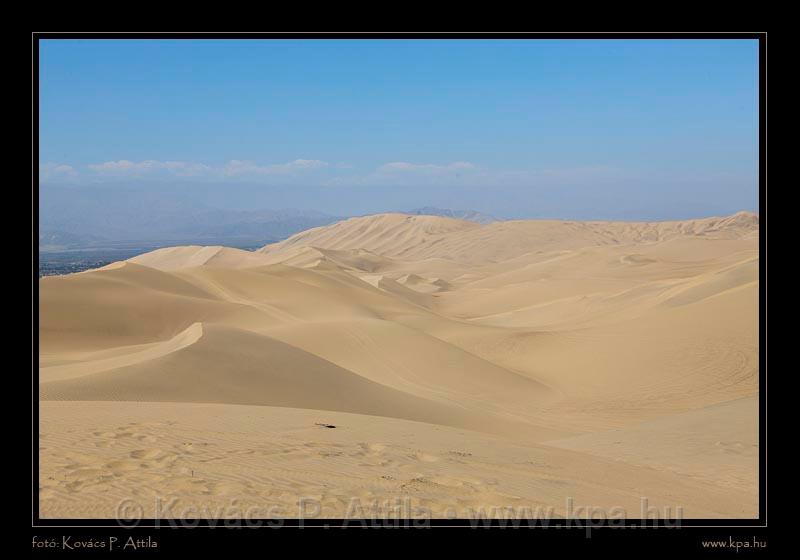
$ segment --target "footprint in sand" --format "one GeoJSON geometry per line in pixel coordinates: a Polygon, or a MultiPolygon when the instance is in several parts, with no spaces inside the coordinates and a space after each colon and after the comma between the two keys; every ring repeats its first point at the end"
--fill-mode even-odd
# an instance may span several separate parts
{"type": "Polygon", "coordinates": [[[395,460],[386,456],[386,452],[389,446],[382,443],[358,443],[358,450],[350,454],[351,457],[362,458],[368,460],[369,462],[360,463],[360,466],[371,467],[388,467],[396,464],[395,460]]]}
{"type": "Polygon", "coordinates": [[[96,468],[79,468],[67,472],[65,478],[71,481],[81,481],[95,479],[104,474],[104,470],[96,468]]]}
{"type": "Polygon", "coordinates": [[[141,462],[134,460],[129,459],[125,460],[119,460],[110,462],[105,464],[104,467],[112,472],[112,473],[117,474],[139,470],[141,467],[141,462]]]}
{"type": "Polygon", "coordinates": [[[322,457],[338,457],[343,455],[343,452],[339,451],[331,450],[325,450],[317,452],[319,453],[317,454],[322,457]]]}
{"type": "Polygon", "coordinates": [[[409,457],[415,460],[425,462],[437,462],[441,460],[438,456],[419,451],[414,453],[409,457]]]}
{"type": "Polygon", "coordinates": [[[183,493],[194,494],[210,494],[211,492],[209,486],[205,480],[201,478],[182,475],[184,476],[173,476],[166,479],[164,483],[165,488],[169,488],[175,495],[179,495],[183,493]]]}
{"type": "Polygon", "coordinates": [[[135,450],[130,453],[130,458],[142,460],[141,466],[147,468],[158,468],[173,464],[178,458],[178,454],[157,448],[151,448],[149,449],[145,449],[135,450]]]}
{"type": "Polygon", "coordinates": [[[461,451],[456,450],[452,450],[448,453],[454,456],[461,457],[471,457],[472,453],[461,451]]]}
{"type": "Polygon", "coordinates": [[[474,477],[460,476],[462,477],[442,476],[430,478],[433,483],[443,486],[460,489],[471,492],[478,492],[481,488],[487,484],[485,481],[474,477]]]}
{"type": "Polygon", "coordinates": [[[210,444],[206,442],[184,442],[175,446],[179,453],[194,455],[203,452],[204,448],[208,447],[210,444]]]}
{"type": "Polygon", "coordinates": [[[95,441],[92,442],[95,447],[100,448],[108,448],[114,446],[115,444],[116,435],[115,432],[103,431],[95,431],[91,433],[95,441]]]}
{"type": "Polygon", "coordinates": [[[208,494],[217,496],[234,495],[244,495],[252,493],[250,488],[246,485],[238,482],[230,481],[224,481],[220,482],[208,483],[208,494]]]}
{"type": "Polygon", "coordinates": [[[155,448],[149,449],[144,449],[132,451],[129,456],[136,459],[154,459],[165,454],[163,450],[155,448]]]}
{"type": "Polygon", "coordinates": [[[386,450],[388,446],[382,443],[362,443],[364,442],[358,444],[360,450],[355,453],[356,456],[374,456],[382,454],[386,450]]]}

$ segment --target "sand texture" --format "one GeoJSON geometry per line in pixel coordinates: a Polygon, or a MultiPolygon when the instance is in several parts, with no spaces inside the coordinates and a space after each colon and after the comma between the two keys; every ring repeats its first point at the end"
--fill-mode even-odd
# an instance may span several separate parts
{"type": "Polygon", "coordinates": [[[180,517],[189,510],[202,517],[297,517],[302,513],[324,517],[368,516],[368,505],[401,503],[399,516],[424,515],[439,517],[499,516],[505,506],[536,515],[587,515],[584,505],[641,518],[642,499],[651,508],[689,518],[752,518],[758,515],[759,273],[758,216],[742,212],[732,216],[675,222],[506,221],[484,225],[442,217],[387,214],[355,218],[305,232],[253,252],[221,247],[177,247],[158,250],[99,269],[39,280],[40,512],[44,518],[115,518],[125,500],[133,500],[144,516],[180,517]]]}

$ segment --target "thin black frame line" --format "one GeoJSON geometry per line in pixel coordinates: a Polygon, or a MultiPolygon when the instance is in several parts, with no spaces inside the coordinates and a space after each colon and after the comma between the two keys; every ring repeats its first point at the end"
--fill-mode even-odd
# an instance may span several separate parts
{"type": "MultiPolygon", "coordinates": [[[[516,33],[379,32],[372,33],[330,32],[216,33],[212,32],[160,33],[89,32],[65,33],[32,32],[32,195],[32,212],[36,217],[35,225],[32,219],[32,241],[38,230],[38,196],[39,174],[38,168],[39,84],[39,41],[45,39],[127,39],[188,39],[201,38],[218,40],[263,38],[338,39],[354,38],[363,39],[420,39],[431,38],[456,39],[604,39],[756,39],[759,46],[759,257],[765,259],[759,270],[759,342],[764,338],[764,344],[759,346],[759,517],[754,519],[722,519],[732,523],[700,525],[691,522],[707,523],[717,520],[681,520],[681,527],[724,528],[768,528],[767,509],[767,401],[766,350],[766,202],[767,172],[766,117],[767,65],[766,32],[668,32],[516,33]]],[[[39,402],[38,397],[38,280],[34,275],[37,295],[32,322],[33,333],[32,356],[32,464],[32,528],[63,527],[125,527],[116,520],[87,520],[93,522],[106,521],[110,523],[97,525],[82,524],[81,520],[59,519],[42,519],[39,514],[38,479],[39,466],[38,437],[39,402]]],[[[335,527],[332,522],[368,523],[372,520],[330,520],[330,525],[317,524],[314,520],[282,519],[283,527],[335,527]]],[[[630,519],[619,525],[599,525],[593,528],[617,528],[624,527],[649,529],[667,526],[642,519],[630,519]]],[[[469,520],[440,520],[464,522],[456,525],[441,525],[431,518],[428,527],[470,527],[469,520]]],[[[569,521],[576,523],[587,520],[573,519],[569,520],[546,520],[553,527],[566,527],[569,521]]],[[[174,528],[156,524],[152,519],[153,525],[136,524],[136,528],[174,528]]],[[[216,527],[201,519],[196,528],[216,527]]],[[[540,528],[541,523],[529,523],[531,529],[540,528]]],[[[276,520],[251,520],[267,524],[276,520]]],[[[38,264],[38,250],[32,260],[38,264]]],[[[499,526],[492,524],[488,528],[499,526]]]]}

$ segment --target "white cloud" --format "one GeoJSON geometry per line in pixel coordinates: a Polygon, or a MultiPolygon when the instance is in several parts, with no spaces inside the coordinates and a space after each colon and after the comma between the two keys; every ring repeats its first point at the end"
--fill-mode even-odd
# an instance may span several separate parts
{"type": "Polygon", "coordinates": [[[201,163],[194,162],[146,160],[139,162],[134,162],[127,160],[119,160],[115,161],[109,161],[97,164],[90,164],[86,167],[97,173],[109,175],[135,175],[157,173],[166,173],[186,177],[205,175],[213,169],[209,166],[201,163]]]}
{"type": "Polygon", "coordinates": [[[297,159],[286,163],[278,164],[258,165],[251,161],[233,160],[229,161],[224,168],[223,173],[228,176],[245,175],[264,175],[289,174],[298,171],[316,169],[327,167],[328,163],[320,160],[302,159],[297,159]]]}
{"type": "Polygon", "coordinates": [[[469,162],[458,161],[452,163],[440,165],[436,164],[417,164],[406,162],[393,162],[382,165],[378,170],[380,172],[418,172],[431,173],[454,172],[475,169],[475,165],[469,162]]]}
{"type": "Polygon", "coordinates": [[[56,165],[53,169],[54,172],[59,173],[63,173],[71,175],[77,174],[77,172],[72,166],[63,164],[61,165],[56,165]]]}
{"type": "Polygon", "coordinates": [[[40,179],[46,180],[53,179],[57,179],[74,178],[78,176],[77,170],[73,167],[69,165],[49,162],[50,163],[39,164],[39,173],[40,179]]]}
{"type": "Polygon", "coordinates": [[[113,160],[86,165],[82,174],[70,165],[49,163],[39,167],[42,178],[72,178],[76,180],[100,180],[106,178],[125,178],[152,179],[176,177],[203,180],[257,180],[264,183],[305,184],[312,179],[322,185],[404,185],[419,184],[424,185],[451,184],[455,181],[463,185],[490,180],[495,174],[468,161],[457,161],[446,163],[416,163],[404,161],[393,161],[379,166],[364,174],[348,172],[356,167],[346,162],[330,163],[317,159],[298,158],[284,163],[259,163],[247,160],[233,159],[224,164],[210,165],[202,162],[148,160],[136,161],[125,159],[113,160]]]}
{"type": "Polygon", "coordinates": [[[258,173],[264,168],[258,166],[252,162],[237,160],[230,160],[224,168],[224,174],[230,176],[237,175],[258,173]]]}
{"type": "Polygon", "coordinates": [[[329,163],[319,160],[298,159],[283,165],[286,167],[292,169],[313,169],[317,168],[326,167],[329,163]]]}
{"type": "Polygon", "coordinates": [[[117,161],[110,161],[99,164],[89,164],[88,168],[94,171],[103,172],[108,172],[127,171],[135,168],[136,164],[127,160],[121,160],[117,161]]]}
{"type": "Polygon", "coordinates": [[[100,176],[129,177],[155,176],[162,175],[184,177],[218,177],[288,175],[305,171],[327,167],[328,163],[320,160],[308,159],[298,159],[285,163],[261,165],[250,161],[238,160],[232,160],[221,166],[213,166],[198,162],[146,160],[137,162],[123,159],[87,165],[89,170],[100,176]]]}

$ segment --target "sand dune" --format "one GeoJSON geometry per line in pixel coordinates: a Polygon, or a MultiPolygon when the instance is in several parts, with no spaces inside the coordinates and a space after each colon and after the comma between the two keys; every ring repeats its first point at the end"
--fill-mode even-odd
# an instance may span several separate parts
{"type": "Polygon", "coordinates": [[[559,221],[514,221],[496,222],[482,226],[471,222],[432,216],[411,216],[400,214],[383,214],[352,219],[297,234],[284,241],[264,247],[261,252],[271,254],[300,246],[340,250],[365,249],[383,256],[407,259],[444,258],[461,262],[475,263],[498,262],[521,255],[532,250],[538,251],[575,248],[594,245],[623,244],[656,242],[687,236],[721,239],[738,238],[758,227],[758,217],[750,213],[742,212],[733,216],[676,222],[581,222],[559,221]]]}
{"type": "Polygon", "coordinates": [[[440,217],[388,214],[356,218],[304,232],[255,252],[219,247],[177,247],[158,250],[95,271],[40,279],[41,512],[43,516],[113,516],[113,502],[135,490],[140,497],[177,496],[187,504],[216,503],[236,496],[293,509],[304,494],[316,496],[332,515],[344,515],[348,497],[409,497],[440,517],[449,508],[533,504],[553,507],[562,515],[565,496],[605,507],[622,506],[635,517],[641,495],[661,505],[680,505],[693,517],[751,517],[757,515],[758,278],[758,216],[743,212],[729,217],[658,223],[520,221],[480,224],[440,217]]]}
{"type": "Polygon", "coordinates": [[[237,249],[218,246],[180,246],[160,249],[131,258],[128,261],[157,269],[167,271],[200,266],[212,266],[231,269],[237,269],[253,267],[270,263],[267,259],[256,253],[237,249]]]}
{"type": "MultiPolygon", "coordinates": [[[[297,348],[274,339],[243,331],[210,325],[193,343],[174,348],[172,352],[129,363],[118,357],[118,367],[64,380],[55,380],[42,384],[41,396],[42,400],[132,400],[136,401],[247,404],[351,412],[376,416],[387,416],[476,429],[493,427],[494,417],[477,413],[469,414],[455,406],[429,401],[369,380],[297,348]]],[[[510,430],[514,426],[508,421],[503,427],[510,430]]]]}
{"type": "Polygon", "coordinates": [[[194,323],[185,330],[167,341],[137,346],[128,346],[106,351],[87,353],[72,356],[68,363],[40,367],[40,381],[45,382],[75,378],[148,362],[180,350],[197,342],[203,335],[202,323],[194,323]]]}

